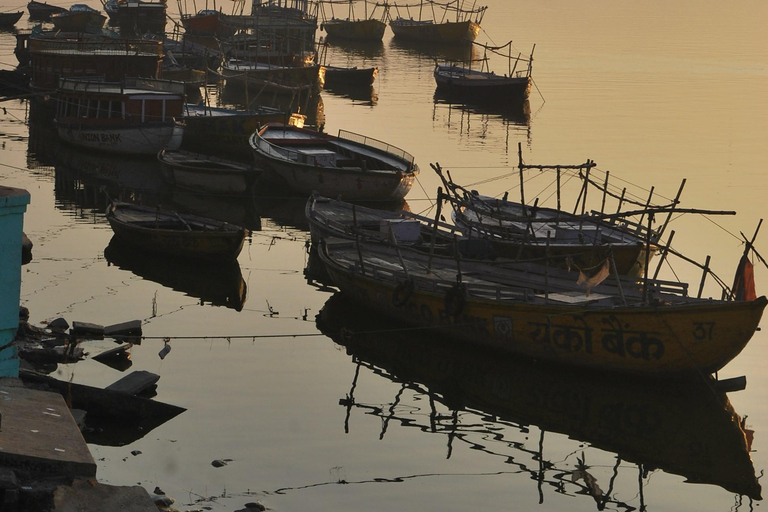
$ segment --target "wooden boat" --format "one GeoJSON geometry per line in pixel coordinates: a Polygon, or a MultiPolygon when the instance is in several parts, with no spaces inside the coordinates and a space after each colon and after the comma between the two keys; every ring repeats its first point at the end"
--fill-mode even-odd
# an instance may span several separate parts
{"type": "Polygon", "coordinates": [[[211,107],[202,105],[187,105],[184,115],[185,126],[181,148],[236,160],[253,161],[253,154],[249,142],[249,137],[262,126],[268,123],[282,123],[303,128],[306,119],[305,115],[269,106],[260,106],[247,110],[211,107]]]}
{"type": "Polygon", "coordinates": [[[236,59],[229,59],[222,65],[221,72],[222,76],[227,80],[227,85],[232,84],[241,87],[247,87],[252,97],[257,97],[261,94],[283,94],[296,95],[300,93],[316,93],[324,86],[325,67],[317,65],[297,67],[289,66],[281,66],[259,62],[243,61],[236,59]]]}
{"type": "Polygon", "coordinates": [[[323,22],[320,28],[326,32],[329,39],[341,39],[359,41],[382,41],[386,27],[386,22],[374,18],[356,20],[332,18],[323,22]]]}
{"type": "Polygon", "coordinates": [[[112,202],[106,211],[106,217],[116,236],[121,242],[152,252],[190,259],[230,261],[236,259],[242,248],[246,233],[244,228],[223,222],[178,212],[120,202],[112,202]]]}
{"type": "Polygon", "coordinates": [[[378,73],[378,67],[360,68],[356,67],[343,67],[331,66],[325,65],[325,88],[330,89],[346,89],[353,88],[370,87],[374,82],[378,73]]]}
{"type": "MultiPolygon", "coordinates": [[[[451,253],[457,240],[465,241],[463,234],[451,225],[439,221],[436,229],[434,220],[407,210],[402,207],[390,210],[379,209],[313,194],[308,198],[305,208],[305,214],[308,222],[312,243],[319,243],[322,239],[331,237],[385,242],[394,240],[396,243],[420,248],[428,252],[433,247],[431,242],[434,238],[438,252],[445,252],[446,246],[451,253]]],[[[463,258],[477,257],[467,252],[462,254],[463,258]]],[[[459,244],[459,250],[464,249],[466,244],[459,244]]]]}
{"type": "Polygon", "coordinates": [[[531,165],[523,163],[521,146],[518,147],[520,183],[524,182],[524,173],[530,170],[542,171],[539,176],[549,173],[556,181],[557,207],[539,206],[538,199],[531,205],[521,188],[521,202],[511,201],[506,194],[501,198],[491,198],[457,184],[437,165],[433,167],[441,178],[447,194],[441,197],[452,206],[454,223],[468,237],[483,237],[492,241],[501,255],[519,259],[544,259],[547,252],[549,265],[560,266],[574,265],[584,269],[599,267],[610,255],[619,273],[638,276],[643,274],[651,258],[657,251],[659,242],[673,213],[735,214],[735,212],[719,212],[678,208],[679,200],[685,180],[681,185],[676,197],[667,204],[651,204],[651,197],[640,202],[625,187],[620,196],[609,190],[607,172],[604,183],[596,183],[592,174],[596,165],[592,160],[576,165],[531,165]],[[576,178],[578,197],[573,213],[564,211],[561,205],[562,188],[559,184],[564,174],[576,178]],[[601,202],[599,211],[586,210],[587,192],[591,189],[597,189],[601,202]],[[618,205],[615,215],[606,213],[606,198],[617,199],[618,205]],[[646,224],[644,219],[652,222],[656,215],[667,218],[657,230],[646,224]]]}
{"type": "Polygon", "coordinates": [[[253,164],[247,164],[203,154],[190,152],[182,150],[173,150],[163,149],[158,154],[158,159],[163,165],[164,178],[175,186],[196,192],[208,194],[218,194],[230,196],[247,194],[253,191],[254,184],[262,174],[262,170],[253,164]]]}
{"type": "MultiPolygon", "coordinates": [[[[643,480],[654,479],[657,470],[683,477],[680,482],[714,485],[740,495],[761,499],[761,488],[750,454],[751,445],[744,418],[738,415],[718,381],[708,377],[676,381],[672,387],[666,380],[640,379],[536,363],[507,354],[454,342],[441,336],[419,331],[417,335],[405,325],[395,324],[337,293],[332,295],[316,317],[317,328],[345,350],[356,379],[340,405],[346,409],[350,425],[360,425],[359,417],[374,414],[382,418],[382,426],[401,424],[426,433],[445,436],[447,445],[469,436],[474,449],[505,461],[513,457],[520,469],[552,493],[565,493],[591,502],[585,507],[594,506],[591,495],[574,479],[562,477],[574,471],[573,463],[560,454],[582,452],[581,458],[594,461],[595,451],[615,453],[614,477],[637,480],[637,464],[650,472],[643,480]],[[394,382],[393,391],[407,389],[414,399],[394,409],[386,404],[399,398],[380,398],[387,388],[383,380],[394,382]],[[540,450],[529,450],[529,443],[517,443],[540,430],[540,450]],[[633,476],[619,474],[629,470],[633,476]]],[[[599,509],[630,510],[638,489],[629,488],[595,497],[599,509]],[[629,497],[627,505],[619,503],[629,497]]],[[[594,476],[610,475],[611,463],[594,476]]]]}
{"type": "MultiPolygon", "coordinates": [[[[163,55],[163,41],[119,38],[101,35],[76,33],[67,33],[55,31],[18,38],[18,44],[28,46],[23,53],[28,54],[32,75],[31,85],[34,90],[52,92],[59,86],[59,78],[93,76],[102,77],[109,81],[120,81],[127,77],[160,78],[163,55]]],[[[23,50],[17,46],[19,60],[23,50]]]]}
{"type": "Polygon", "coordinates": [[[66,8],[49,4],[46,2],[40,2],[36,0],[31,0],[27,5],[30,20],[35,21],[50,21],[52,15],[68,12],[66,8]]]}
{"type": "Polygon", "coordinates": [[[67,12],[51,15],[51,21],[56,29],[65,32],[86,32],[95,33],[101,30],[107,18],[97,10],[85,4],[73,4],[67,12]]]}
{"type": "Polygon", "coordinates": [[[501,350],[543,361],[592,369],[661,377],[707,374],[718,371],[741,352],[756,330],[768,299],[764,296],[744,301],[704,299],[688,296],[686,284],[648,279],[640,281],[615,275],[610,279],[594,281],[586,292],[578,280],[579,272],[526,263],[493,264],[434,256],[402,246],[390,247],[379,244],[326,238],[317,250],[332,282],[344,295],[385,315],[458,340],[501,350]]]}
{"type": "Polygon", "coordinates": [[[13,27],[19,20],[22,16],[24,14],[22,10],[17,12],[0,12],[0,29],[13,27]]]}
{"type": "Polygon", "coordinates": [[[316,191],[321,195],[331,197],[341,197],[347,200],[374,200],[397,201],[403,199],[410,190],[419,171],[411,155],[400,149],[374,139],[342,130],[335,136],[286,125],[268,124],[251,136],[250,141],[257,163],[273,176],[284,183],[294,192],[307,196],[316,191]]]}
{"type": "Polygon", "coordinates": [[[57,111],[55,121],[59,136],[63,141],[81,147],[117,153],[141,155],[154,155],[165,147],[178,148],[181,143],[183,126],[179,121],[182,116],[184,101],[184,83],[150,79],[126,79],[119,83],[93,79],[61,78],[57,93],[57,111]]]}
{"type": "MultiPolygon", "coordinates": [[[[464,0],[458,0],[445,4],[429,0],[420,2],[418,18],[398,16],[390,21],[390,26],[395,37],[406,40],[415,41],[447,43],[472,43],[480,32],[481,22],[487,7],[477,7],[473,4],[472,8],[468,9],[463,8],[464,0]],[[443,20],[449,17],[455,21],[440,21],[422,19],[421,15],[424,3],[431,4],[432,8],[436,6],[444,11],[443,20]]],[[[395,6],[399,13],[399,8],[395,6]]]]}
{"type": "MultiPolygon", "coordinates": [[[[365,13],[363,18],[356,18],[353,1],[337,3],[348,3],[348,16],[344,18],[336,18],[333,9],[334,1],[327,0],[320,3],[324,6],[330,6],[331,12],[330,18],[323,21],[320,28],[325,31],[329,39],[341,39],[355,41],[382,41],[385,30],[389,11],[389,7],[385,2],[383,5],[376,3],[372,11],[368,15],[368,1],[364,2],[365,13]],[[379,6],[383,7],[381,15],[377,16],[376,11],[379,6]]],[[[325,8],[322,13],[325,19],[325,8]]]]}
{"type": "Polygon", "coordinates": [[[229,25],[222,23],[220,11],[209,9],[204,9],[193,15],[187,15],[183,14],[181,17],[181,22],[186,32],[193,35],[214,36],[218,38],[226,38],[232,36],[236,31],[229,25]]]}
{"type": "Polygon", "coordinates": [[[161,1],[127,0],[117,2],[116,20],[122,37],[141,37],[150,34],[160,37],[164,36],[166,24],[166,1],[161,1]]]}
{"type": "MultiPolygon", "coordinates": [[[[510,64],[508,68],[508,74],[499,75],[489,69],[487,54],[480,60],[482,64],[480,69],[450,64],[437,64],[433,73],[437,87],[438,93],[450,98],[472,103],[479,103],[503,106],[513,104],[521,104],[529,98],[532,81],[531,75],[533,58],[533,50],[529,59],[513,58],[509,57],[510,64]],[[521,61],[525,65],[524,69],[516,70],[521,61]]],[[[502,47],[492,47],[482,46],[489,50],[496,52],[511,45],[511,41],[502,47]]]]}

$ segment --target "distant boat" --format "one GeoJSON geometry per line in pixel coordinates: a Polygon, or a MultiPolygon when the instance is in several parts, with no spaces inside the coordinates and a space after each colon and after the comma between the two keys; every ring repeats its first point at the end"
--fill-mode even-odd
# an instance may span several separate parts
{"type": "Polygon", "coordinates": [[[374,82],[378,73],[378,67],[360,68],[356,67],[343,67],[331,66],[325,65],[325,88],[332,89],[338,89],[367,87],[371,86],[374,82]]]}
{"type": "Polygon", "coordinates": [[[29,19],[35,21],[50,21],[52,15],[68,12],[66,8],[53,5],[35,0],[32,0],[26,5],[29,13],[29,19]]]}
{"type": "Polygon", "coordinates": [[[19,11],[17,12],[4,12],[0,13],[0,28],[9,28],[14,26],[19,20],[23,16],[23,11],[19,11]]]}
{"type": "Polygon", "coordinates": [[[426,20],[421,17],[423,1],[419,7],[419,16],[416,20],[412,17],[403,17],[399,16],[389,22],[395,37],[407,40],[427,42],[454,43],[469,43],[474,42],[481,28],[481,22],[487,7],[473,7],[469,9],[463,9],[463,0],[456,0],[447,4],[442,4],[428,0],[426,3],[442,8],[445,12],[444,20],[450,16],[456,19],[452,21],[446,21],[426,20]]]}
{"type": "Polygon", "coordinates": [[[202,154],[179,150],[169,150],[163,149],[158,154],[158,159],[163,165],[164,178],[171,183],[178,187],[196,192],[208,194],[237,195],[244,195],[252,192],[257,180],[263,171],[252,163],[248,164],[202,154]]]}
{"type": "Polygon", "coordinates": [[[147,251],[191,259],[228,261],[236,259],[242,248],[246,232],[244,228],[220,221],[172,211],[120,202],[112,202],[106,212],[106,217],[116,236],[121,242],[129,244],[147,251]]]}
{"type": "Polygon", "coordinates": [[[336,38],[359,41],[382,41],[386,27],[386,23],[377,19],[363,19],[359,20],[339,19],[333,18],[322,23],[320,28],[325,31],[329,39],[336,38]]]}
{"type": "Polygon", "coordinates": [[[242,87],[248,87],[252,92],[253,96],[263,93],[295,95],[300,92],[308,93],[317,92],[324,87],[325,67],[317,65],[296,67],[292,66],[281,66],[258,62],[235,59],[229,59],[222,65],[221,74],[227,81],[227,85],[232,84],[242,87]]]}
{"type": "Polygon", "coordinates": [[[403,199],[410,190],[419,170],[411,155],[400,149],[378,140],[342,130],[335,136],[285,125],[269,124],[252,135],[250,141],[257,162],[273,177],[287,185],[294,192],[307,196],[316,191],[321,195],[329,197],[340,197],[347,201],[368,200],[399,201],[403,199]]]}
{"type": "Polygon", "coordinates": [[[234,35],[235,31],[232,27],[222,22],[222,17],[220,11],[209,9],[204,9],[193,15],[182,15],[181,22],[186,32],[193,35],[202,36],[214,36],[220,38],[225,38],[234,35]]]}
{"type": "Polygon", "coordinates": [[[180,122],[184,101],[184,83],[150,79],[126,79],[120,82],[107,82],[101,79],[62,78],[57,89],[57,111],[55,121],[60,138],[66,142],[81,147],[117,153],[140,155],[156,155],[158,151],[166,147],[179,147],[182,139],[183,126],[180,122]]]}
{"type": "Polygon", "coordinates": [[[107,18],[97,10],[85,4],[75,4],[70,7],[69,11],[52,15],[51,20],[55,28],[64,32],[87,32],[94,33],[101,30],[107,18]]]}
{"type": "MultiPolygon", "coordinates": [[[[508,74],[497,74],[488,69],[488,60],[487,55],[480,59],[482,63],[479,69],[453,64],[437,64],[433,73],[437,88],[437,92],[448,98],[470,103],[479,103],[503,106],[520,105],[529,98],[532,82],[531,76],[533,57],[533,50],[529,59],[524,59],[518,56],[516,58],[509,56],[508,74]],[[521,63],[521,70],[516,68],[521,63]]],[[[510,48],[511,41],[505,45],[498,47],[481,46],[495,53],[504,48],[510,48]]]]}

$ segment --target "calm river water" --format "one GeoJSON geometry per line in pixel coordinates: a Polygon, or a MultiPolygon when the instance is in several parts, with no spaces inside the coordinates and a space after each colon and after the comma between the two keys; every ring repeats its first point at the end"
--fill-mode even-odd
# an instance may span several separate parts
{"type": "MultiPolygon", "coordinates": [[[[181,510],[234,511],[255,500],[276,511],[355,510],[555,510],[636,509],[676,511],[752,510],[760,505],[752,482],[768,467],[768,338],[758,331],[745,351],[722,371],[720,377],[747,376],[747,389],[729,395],[731,405],[753,436],[749,460],[728,414],[697,390],[663,389],[585,375],[573,376],[459,347],[434,349],[434,340],[398,331],[332,298],[333,291],[308,284],[303,272],[308,261],[302,198],[273,197],[256,200],[216,200],[175,191],[163,183],[156,164],[86,154],[56,146],[50,119],[30,121],[30,105],[18,99],[0,104],[0,181],[32,193],[24,228],[34,245],[34,260],[23,268],[21,301],[37,326],[54,318],[108,324],[140,318],[147,339],[131,349],[132,368],[159,373],[157,400],[185,407],[186,412],[125,446],[90,445],[101,482],[163,489],[181,510]],[[124,258],[108,249],[112,233],[104,218],[100,187],[241,223],[253,230],[234,270],[203,271],[173,262],[124,258]],[[347,336],[326,336],[340,328],[372,331],[365,344],[347,336]],[[225,467],[212,467],[215,459],[230,459],[225,467]],[[172,349],[163,360],[157,354],[168,344],[172,349]]],[[[672,198],[685,178],[684,207],[738,211],[737,216],[680,216],[673,219],[676,249],[700,261],[711,254],[713,268],[729,283],[743,248],[739,231],[750,237],[765,212],[768,126],[768,3],[756,0],[733,3],[681,0],[550,2],[491,0],[478,41],[498,45],[514,39],[514,48],[526,56],[536,44],[530,114],[519,116],[486,113],[434,101],[434,50],[395,42],[389,28],[381,45],[365,48],[330,45],[328,63],[379,67],[372,97],[354,98],[322,92],[325,131],[353,130],[412,152],[422,172],[407,201],[412,211],[430,212],[439,182],[429,163],[439,162],[458,182],[489,194],[518,193],[517,144],[527,163],[573,164],[592,159],[614,179],[672,198]]],[[[88,358],[55,371],[60,379],[105,386],[124,374],[88,358]]],[[[532,174],[525,198],[551,196],[550,176],[532,174]]],[[[0,32],[0,65],[15,67],[13,32],[0,32]]],[[[675,263],[663,275],[699,284],[700,273],[675,263]]],[[[768,270],[757,264],[757,293],[768,290],[768,270]]],[[[115,345],[109,340],[86,342],[91,355],[115,345]]],[[[492,59],[491,67],[503,73],[507,62],[492,59]]],[[[767,252],[764,232],[757,239],[757,249],[767,252]]],[[[25,6],[17,0],[2,9],[25,6]]]]}

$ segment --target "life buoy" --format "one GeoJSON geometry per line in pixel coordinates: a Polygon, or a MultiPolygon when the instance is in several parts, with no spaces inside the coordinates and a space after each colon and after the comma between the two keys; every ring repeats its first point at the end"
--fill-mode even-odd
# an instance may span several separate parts
{"type": "Polygon", "coordinates": [[[393,292],[392,299],[392,304],[396,307],[401,307],[405,305],[413,293],[414,289],[414,283],[412,279],[407,280],[402,282],[397,285],[393,292]]]}
{"type": "Polygon", "coordinates": [[[457,283],[446,292],[444,304],[446,312],[453,317],[460,315],[464,308],[466,300],[466,289],[465,285],[461,283],[457,283]]]}

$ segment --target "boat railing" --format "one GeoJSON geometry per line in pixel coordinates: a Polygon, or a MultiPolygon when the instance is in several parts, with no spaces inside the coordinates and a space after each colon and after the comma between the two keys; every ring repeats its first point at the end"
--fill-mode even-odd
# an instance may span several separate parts
{"type": "Polygon", "coordinates": [[[59,90],[66,92],[115,92],[116,88],[125,89],[139,89],[143,90],[165,92],[184,95],[185,91],[185,85],[183,82],[146,78],[127,78],[120,82],[107,82],[103,76],[95,77],[76,77],[68,78],[64,77],[59,79],[59,90]]]}
{"type": "Polygon", "coordinates": [[[414,162],[414,157],[405,151],[399,148],[373,138],[365,136],[344,130],[339,130],[338,137],[353,142],[372,147],[406,161],[412,165],[414,162]]]}
{"type": "Polygon", "coordinates": [[[284,148],[277,146],[266,140],[256,131],[251,138],[251,144],[254,149],[257,149],[266,155],[284,160],[300,161],[300,155],[298,151],[284,148]]]}
{"type": "Polygon", "coordinates": [[[144,56],[151,55],[162,56],[163,52],[162,41],[144,40],[134,40],[110,38],[97,38],[93,40],[76,40],[65,38],[58,39],[49,37],[30,37],[29,42],[29,51],[33,53],[38,52],[65,54],[76,52],[89,53],[98,53],[102,55],[123,55],[144,56]]]}

